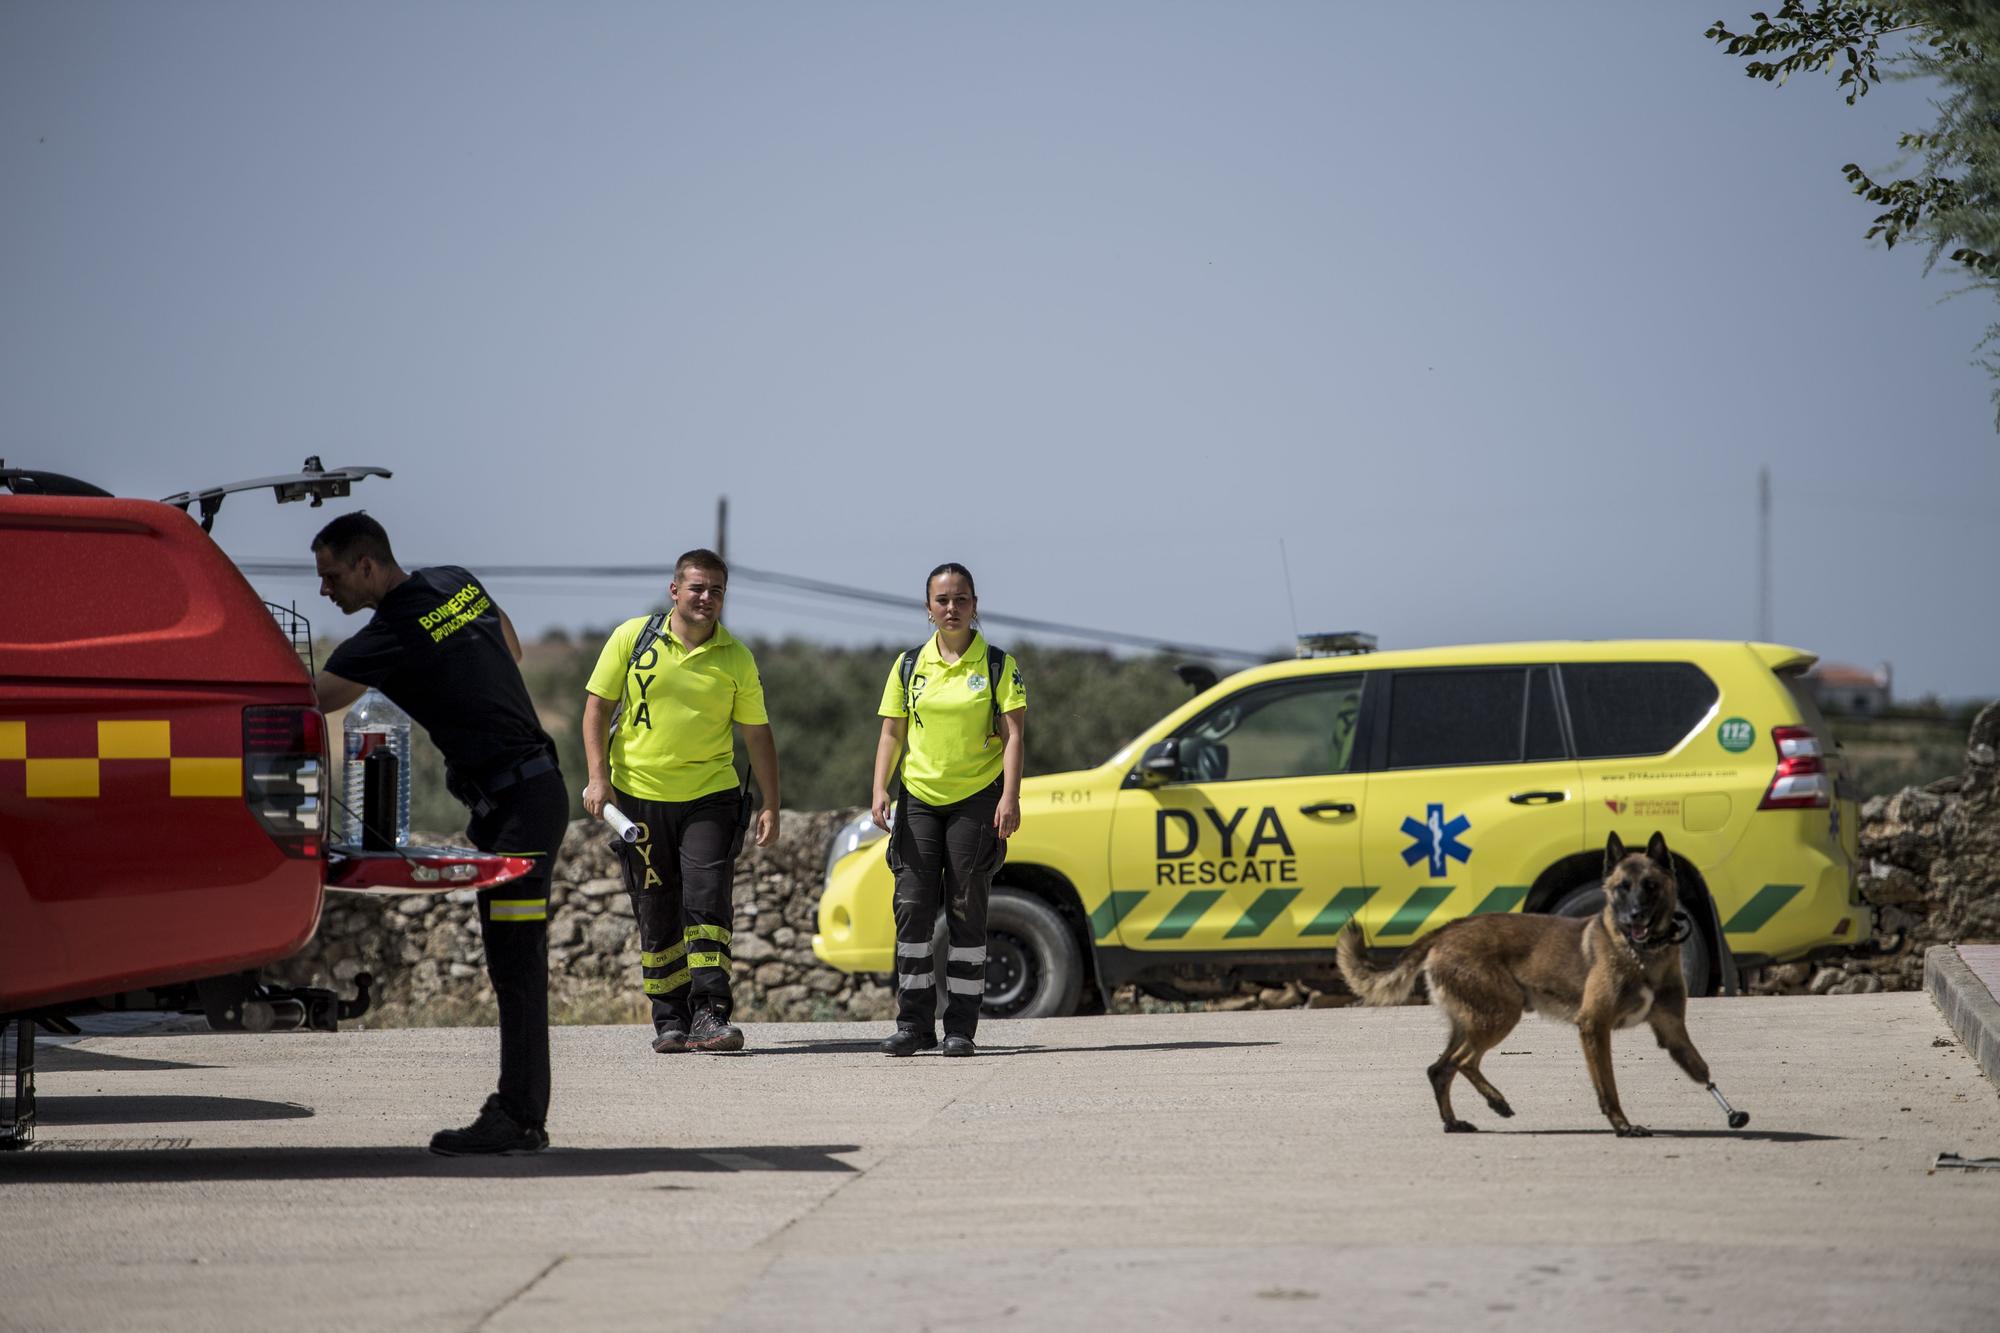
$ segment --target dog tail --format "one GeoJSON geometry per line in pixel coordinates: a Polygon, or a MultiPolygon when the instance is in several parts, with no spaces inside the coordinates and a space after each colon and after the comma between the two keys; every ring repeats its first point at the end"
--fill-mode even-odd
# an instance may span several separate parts
{"type": "Polygon", "coordinates": [[[1392,966],[1385,968],[1376,967],[1366,956],[1362,931],[1357,924],[1350,922],[1337,939],[1337,968],[1349,989],[1366,1005],[1397,1005],[1408,1001],[1422,972],[1423,964],[1436,937],[1435,932],[1425,935],[1404,951],[1392,966]]]}

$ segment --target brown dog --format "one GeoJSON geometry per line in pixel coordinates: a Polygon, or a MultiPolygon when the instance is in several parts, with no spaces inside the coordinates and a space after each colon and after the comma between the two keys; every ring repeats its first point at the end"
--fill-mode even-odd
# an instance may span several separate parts
{"type": "Polygon", "coordinates": [[[1684,1024],[1687,993],[1680,960],[1675,873],[1664,837],[1655,831],[1644,854],[1629,854],[1615,832],[1607,842],[1604,877],[1606,907],[1596,917],[1577,919],[1535,914],[1483,915],[1453,921],[1410,946],[1390,968],[1376,968],[1366,958],[1360,927],[1351,923],[1338,940],[1338,967],[1349,988],[1367,1005],[1398,1004],[1408,999],[1421,975],[1432,999],[1450,1019],[1450,1035],[1444,1053],[1427,1071],[1446,1132],[1471,1132],[1477,1127],[1454,1116],[1449,1096],[1453,1077],[1462,1072],[1497,1114],[1511,1118],[1514,1110],[1480,1071],[1480,1059],[1515,1027],[1526,1009],[1577,1024],[1598,1103],[1619,1136],[1647,1136],[1649,1131],[1628,1121],[1619,1104],[1610,1060],[1612,1030],[1645,1022],[1682,1070],[1716,1096],[1734,1129],[1748,1123],[1747,1113],[1732,1110],[1709,1079],[1708,1066],[1691,1042],[1684,1024]]]}

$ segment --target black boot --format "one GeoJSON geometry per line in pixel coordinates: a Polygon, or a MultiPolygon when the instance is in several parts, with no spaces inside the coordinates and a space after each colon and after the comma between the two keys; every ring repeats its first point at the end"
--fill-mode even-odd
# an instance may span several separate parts
{"type": "Polygon", "coordinates": [[[688,1034],[679,1024],[675,1023],[657,1031],[650,1048],[656,1053],[684,1053],[689,1049],[688,1034]]]}
{"type": "Polygon", "coordinates": [[[548,1146],[548,1138],[543,1128],[521,1124],[501,1106],[497,1096],[489,1096],[475,1122],[466,1128],[440,1131],[431,1139],[429,1151],[441,1155],[509,1154],[535,1152],[548,1146]]]}
{"type": "Polygon", "coordinates": [[[880,1043],[878,1049],[885,1055],[900,1057],[909,1056],[921,1051],[934,1048],[938,1043],[934,1033],[913,1028],[900,1026],[894,1034],[880,1043]]]}
{"type": "Polygon", "coordinates": [[[976,1054],[976,1048],[972,1039],[964,1035],[952,1034],[944,1038],[940,1052],[940,1056],[953,1057],[969,1057],[976,1054]]]}
{"type": "Polygon", "coordinates": [[[686,1050],[716,1052],[733,1052],[743,1049],[744,1039],[741,1029],[730,1023],[713,1009],[703,1008],[696,1012],[686,1043],[686,1050]]]}

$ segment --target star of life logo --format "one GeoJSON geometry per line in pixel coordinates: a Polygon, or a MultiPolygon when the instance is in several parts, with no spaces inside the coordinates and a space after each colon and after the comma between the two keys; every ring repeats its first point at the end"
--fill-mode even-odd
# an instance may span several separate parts
{"type": "Polygon", "coordinates": [[[1401,852],[1407,866],[1428,859],[1431,877],[1438,878],[1444,876],[1449,859],[1467,863],[1472,850],[1459,840],[1459,836],[1470,828],[1469,819],[1461,813],[1446,821],[1442,803],[1429,803],[1426,818],[1422,823],[1413,817],[1405,817],[1400,831],[1413,842],[1401,852]]]}

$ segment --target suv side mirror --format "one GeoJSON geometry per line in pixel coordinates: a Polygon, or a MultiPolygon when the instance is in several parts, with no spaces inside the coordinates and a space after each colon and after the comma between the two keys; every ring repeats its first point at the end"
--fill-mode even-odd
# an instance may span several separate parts
{"type": "Polygon", "coordinates": [[[1156,787],[1178,779],[1181,775],[1179,756],[1179,742],[1177,738],[1170,738],[1154,743],[1145,750],[1135,770],[1137,781],[1143,787],[1156,787]]]}
{"type": "Polygon", "coordinates": [[[1204,664],[1194,663],[1178,664],[1174,669],[1178,678],[1192,689],[1194,693],[1200,694],[1218,683],[1219,677],[1214,669],[1204,664]]]}

